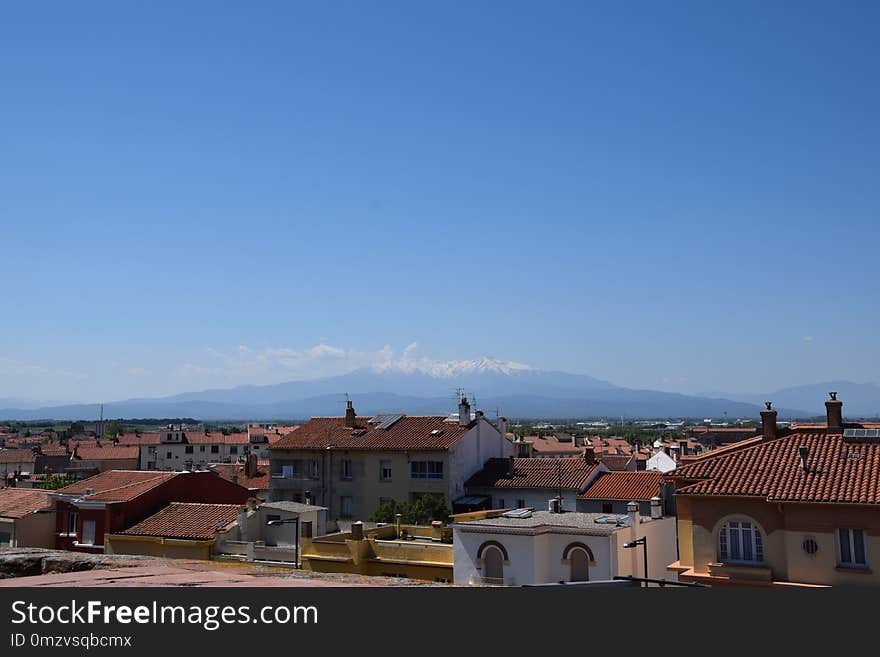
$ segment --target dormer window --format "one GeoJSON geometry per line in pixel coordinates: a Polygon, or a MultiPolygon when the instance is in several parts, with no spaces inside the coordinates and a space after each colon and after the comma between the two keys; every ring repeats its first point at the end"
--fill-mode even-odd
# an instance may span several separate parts
{"type": "Polygon", "coordinates": [[[733,521],[724,524],[720,529],[718,536],[718,560],[723,563],[732,563],[755,564],[764,563],[764,541],[760,530],[753,522],[733,521]]]}

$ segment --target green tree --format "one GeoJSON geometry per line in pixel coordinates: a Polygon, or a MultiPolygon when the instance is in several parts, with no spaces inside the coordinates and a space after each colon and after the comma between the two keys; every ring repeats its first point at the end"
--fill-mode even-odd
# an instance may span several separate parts
{"type": "Polygon", "coordinates": [[[425,525],[435,520],[446,521],[451,513],[442,495],[422,494],[413,503],[409,503],[393,501],[380,507],[367,520],[371,522],[388,523],[396,522],[396,515],[401,513],[401,523],[412,525],[425,525]]]}

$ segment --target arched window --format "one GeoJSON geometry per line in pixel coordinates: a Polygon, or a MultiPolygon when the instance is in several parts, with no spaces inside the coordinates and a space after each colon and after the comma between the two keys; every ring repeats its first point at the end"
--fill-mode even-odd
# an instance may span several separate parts
{"type": "Polygon", "coordinates": [[[730,521],[721,526],[718,535],[718,560],[723,563],[762,563],[764,559],[764,542],[762,533],[756,524],[748,521],[730,521]]]}
{"type": "Polygon", "coordinates": [[[504,556],[499,548],[494,546],[490,546],[485,549],[483,553],[483,577],[491,583],[499,583],[503,582],[503,566],[504,556]]]}
{"type": "Polygon", "coordinates": [[[574,582],[589,581],[589,564],[590,560],[586,551],[581,548],[575,548],[569,553],[570,567],[570,581],[574,582]]]}

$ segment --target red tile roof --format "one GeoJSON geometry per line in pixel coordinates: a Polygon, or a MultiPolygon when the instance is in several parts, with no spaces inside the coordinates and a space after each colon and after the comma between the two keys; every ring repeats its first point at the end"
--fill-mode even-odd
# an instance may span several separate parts
{"type": "Polygon", "coordinates": [[[678,483],[678,494],[697,495],[761,497],[773,502],[811,502],[861,504],[880,504],[880,442],[845,439],[839,434],[827,434],[823,431],[808,430],[804,432],[794,432],[769,441],[751,441],[746,445],[737,442],[728,449],[711,451],[665,475],[678,483]],[[806,472],[802,466],[798,451],[801,446],[808,449],[806,472]]]}
{"type": "Polygon", "coordinates": [[[65,445],[54,443],[48,443],[40,446],[40,452],[45,456],[67,456],[69,453],[65,445]]]}
{"type": "Polygon", "coordinates": [[[134,445],[138,446],[145,445],[159,445],[161,442],[161,434],[157,432],[144,432],[140,433],[130,433],[120,434],[117,438],[117,445],[134,445]]]}
{"type": "Polygon", "coordinates": [[[378,429],[375,424],[371,424],[368,417],[358,417],[355,428],[345,427],[345,417],[329,417],[313,418],[295,430],[287,434],[271,446],[271,450],[292,449],[326,449],[328,442],[328,431],[330,445],[335,448],[355,450],[446,450],[453,446],[472,426],[461,427],[458,422],[447,422],[445,416],[405,416],[386,429],[378,429]]]}
{"type": "Polygon", "coordinates": [[[590,486],[586,491],[577,496],[581,499],[599,499],[622,500],[626,501],[635,500],[643,501],[648,500],[658,495],[663,473],[650,471],[638,471],[636,472],[609,472],[601,474],[590,486]]]}
{"type": "Polygon", "coordinates": [[[236,520],[238,505],[224,504],[172,503],[157,513],[121,533],[127,535],[154,536],[169,538],[207,540],[214,538],[217,530],[223,528],[236,520]]]}
{"type": "Polygon", "coordinates": [[[139,457],[139,448],[136,446],[104,446],[102,447],[79,447],[76,451],[76,456],[81,460],[92,461],[115,460],[137,460],[139,457]]]}
{"type": "Polygon", "coordinates": [[[217,472],[219,476],[229,481],[233,481],[233,476],[236,477],[235,483],[251,490],[268,490],[270,487],[270,471],[268,461],[263,461],[257,464],[257,471],[254,476],[248,477],[246,473],[246,465],[243,463],[217,463],[209,464],[208,468],[217,472]]]}
{"type": "Polygon", "coordinates": [[[565,442],[559,441],[554,435],[542,436],[527,436],[523,439],[528,442],[532,443],[532,448],[537,456],[553,454],[554,455],[561,454],[571,456],[581,454],[584,450],[583,446],[579,447],[575,446],[573,442],[565,442]]]}
{"type": "Polygon", "coordinates": [[[596,466],[588,463],[581,457],[543,458],[513,458],[513,475],[510,474],[510,459],[502,458],[494,458],[489,460],[482,470],[473,475],[466,483],[466,487],[534,488],[552,488],[581,489],[590,477],[596,466]]]}
{"type": "Polygon", "coordinates": [[[611,470],[618,471],[625,471],[630,465],[631,461],[635,460],[635,455],[630,454],[626,455],[621,455],[605,453],[599,456],[599,460],[611,470]]]}
{"type": "Polygon", "coordinates": [[[128,501],[182,473],[175,472],[165,472],[122,470],[110,470],[74,483],[53,492],[60,494],[80,496],[90,500],[103,501],[128,501]],[[86,489],[93,489],[93,493],[86,496],[86,489]]]}
{"type": "Polygon", "coordinates": [[[42,509],[49,509],[54,506],[49,496],[49,491],[38,489],[12,488],[1,488],[0,493],[0,517],[13,518],[20,518],[42,509]]]}
{"type": "Polygon", "coordinates": [[[33,451],[29,449],[9,449],[5,450],[0,450],[0,463],[31,463],[35,461],[35,455],[33,451]]]}

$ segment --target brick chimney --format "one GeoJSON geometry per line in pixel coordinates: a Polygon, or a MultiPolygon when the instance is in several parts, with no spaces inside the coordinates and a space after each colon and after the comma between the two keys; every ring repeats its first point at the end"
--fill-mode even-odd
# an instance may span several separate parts
{"type": "Polygon", "coordinates": [[[777,412],[771,408],[772,402],[768,401],[765,404],[765,410],[761,411],[762,430],[763,440],[767,441],[775,439],[777,436],[777,423],[776,425],[777,412]]]}
{"type": "Polygon", "coordinates": [[[258,462],[257,455],[253,453],[248,455],[245,466],[245,473],[248,478],[252,478],[256,476],[258,468],[258,462]]]}
{"type": "Polygon", "coordinates": [[[347,400],[346,403],[345,426],[349,428],[352,428],[356,426],[356,414],[351,400],[347,400]]]}
{"type": "Polygon", "coordinates": [[[827,434],[840,434],[843,430],[842,401],[837,399],[837,392],[833,391],[829,393],[829,399],[825,402],[827,418],[827,434]]]}

